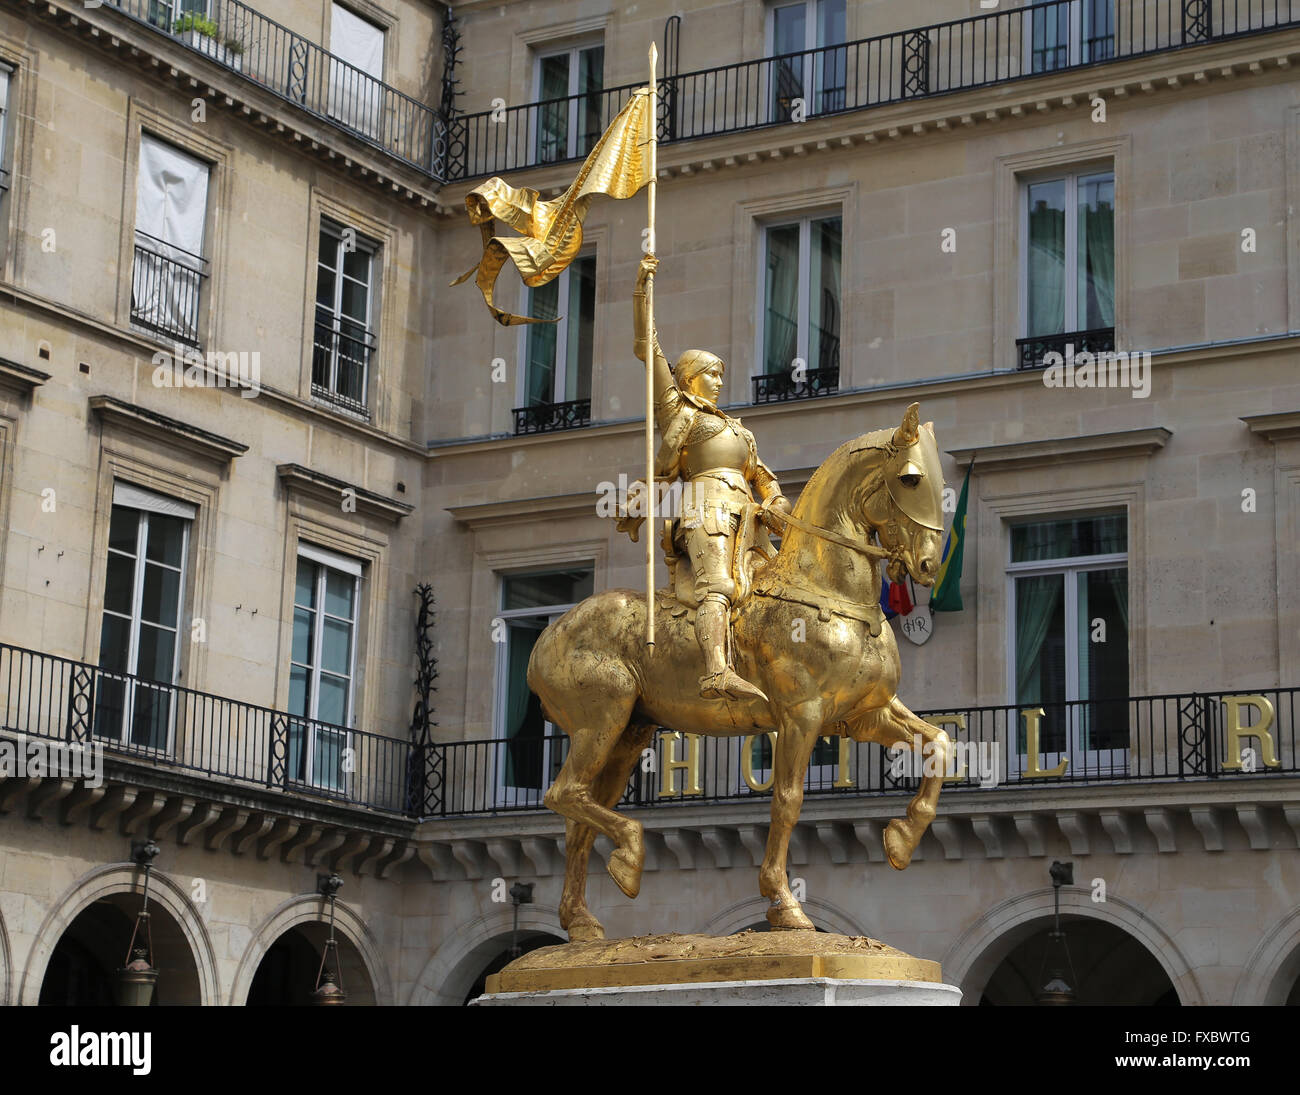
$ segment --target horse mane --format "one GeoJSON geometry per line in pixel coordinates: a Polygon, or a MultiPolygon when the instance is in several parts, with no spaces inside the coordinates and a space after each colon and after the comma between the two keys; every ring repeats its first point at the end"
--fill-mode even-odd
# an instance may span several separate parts
{"type": "Polygon", "coordinates": [[[859,517],[868,498],[882,486],[881,457],[892,440],[895,430],[891,427],[869,432],[844,442],[817,468],[800,494],[794,511],[796,516],[828,526],[835,517],[846,516],[856,525],[861,524],[859,517]],[[853,463],[870,460],[870,474],[857,476],[845,493],[842,487],[853,463]],[[829,504],[834,506],[834,510],[811,516],[809,510],[829,504]],[[834,497],[838,489],[840,497],[834,497]]]}

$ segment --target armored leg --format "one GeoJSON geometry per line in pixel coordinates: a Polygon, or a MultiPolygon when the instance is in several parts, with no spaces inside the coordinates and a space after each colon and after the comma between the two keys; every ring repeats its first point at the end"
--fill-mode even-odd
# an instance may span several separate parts
{"type": "Polygon", "coordinates": [[[726,648],[730,608],[729,601],[721,594],[711,593],[700,603],[696,618],[696,633],[705,661],[706,673],[700,680],[701,695],[706,698],[757,698],[767,702],[767,697],[762,691],[739,676],[727,665],[726,648]]]}

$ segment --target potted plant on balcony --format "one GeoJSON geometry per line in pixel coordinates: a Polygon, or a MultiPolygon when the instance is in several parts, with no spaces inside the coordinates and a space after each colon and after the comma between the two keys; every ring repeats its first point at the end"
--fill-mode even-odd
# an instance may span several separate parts
{"type": "Polygon", "coordinates": [[[243,46],[239,39],[232,36],[223,43],[218,41],[219,28],[216,21],[196,12],[184,12],[173,24],[173,31],[192,46],[223,64],[238,71],[241,67],[243,46]]]}

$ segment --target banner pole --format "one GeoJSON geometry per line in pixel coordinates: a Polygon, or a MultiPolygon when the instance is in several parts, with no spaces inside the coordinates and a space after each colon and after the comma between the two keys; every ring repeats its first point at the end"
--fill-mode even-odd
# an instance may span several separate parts
{"type": "MultiPolygon", "coordinates": [[[[647,509],[646,564],[647,612],[646,644],[652,651],[655,644],[655,572],[656,522],[654,462],[654,384],[655,360],[653,295],[655,282],[650,277],[646,286],[646,402],[645,443],[647,509]]],[[[649,123],[650,127],[648,200],[648,231],[644,250],[656,255],[655,223],[656,219],[657,164],[657,46],[653,41],[649,48],[649,123]]]]}

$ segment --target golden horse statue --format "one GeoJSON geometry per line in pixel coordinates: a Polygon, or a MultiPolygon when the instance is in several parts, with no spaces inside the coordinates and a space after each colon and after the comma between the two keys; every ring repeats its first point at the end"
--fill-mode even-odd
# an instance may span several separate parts
{"type": "Polygon", "coordinates": [[[715,737],[776,732],[770,828],[760,872],[760,892],[772,902],[766,916],[774,929],[813,928],[790,889],[786,869],[789,839],[801,811],[807,767],[819,736],[847,734],[857,741],[910,744],[918,734],[934,757],[903,817],[889,821],[882,839],[889,862],[899,870],[905,868],[935,812],[950,749],[947,734],[916,716],[895,696],[901,669],[896,643],[879,607],[880,560],[888,557],[890,577],[901,581],[904,570],[926,587],[937,578],[941,533],[903,512],[941,514],[943,482],[932,424],[921,425],[915,402],[897,429],[876,430],[840,446],[813,474],[793,511],[777,554],[756,572],[750,594],[733,611],[733,648],[737,669],[766,693],[764,699],[703,698],[698,691],[702,654],[689,618],[661,603],[656,620],[657,644],[646,649],[646,597],[632,590],[614,589],[588,597],[546,628],[532,651],[526,678],[548,717],[570,737],[569,755],[543,802],[566,819],[566,874],[559,919],[573,942],[604,938],[604,929],[585,904],[588,860],[597,833],[616,844],[606,869],[625,895],[637,897],[645,854],[642,823],[615,812],[634,768],[658,726],[715,737]]]}

